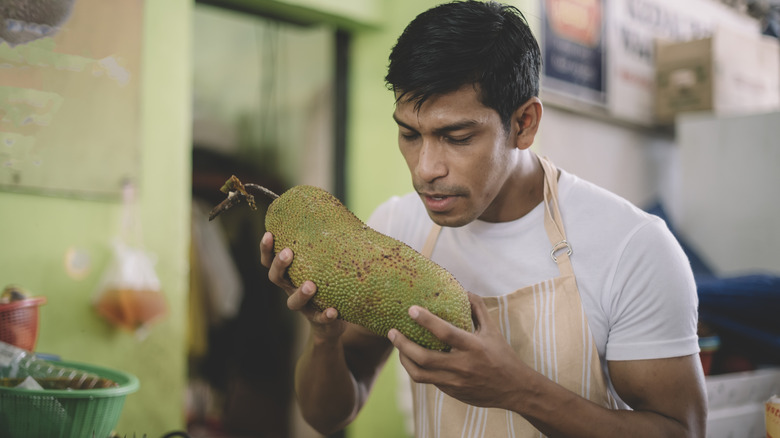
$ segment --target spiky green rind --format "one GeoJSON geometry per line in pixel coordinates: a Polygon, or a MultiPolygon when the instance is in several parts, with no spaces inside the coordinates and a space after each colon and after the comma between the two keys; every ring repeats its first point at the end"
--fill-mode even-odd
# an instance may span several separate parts
{"type": "Polygon", "coordinates": [[[293,249],[294,259],[288,270],[291,281],[297,286],[307,279],[317,284],[317,292],[311,302],[320,310],[331,307],[338,310],[340,318],[364,327],[377,334],[385,337],[391,328],[396,328],[413,341],[429,349],[448,351],[449,347],[409,317],[408,310],[411,305],[418,305],[467,332],[471,330],[471,311],[466,291],[450,273],[402,242],[377,232],[363,223],[337,199],[325,190],[311,186],[296,186],[284,193],[269,206],[266,215],[266,227],[275,237],[274,249],[276,253],[287,247],[293,249]]]}

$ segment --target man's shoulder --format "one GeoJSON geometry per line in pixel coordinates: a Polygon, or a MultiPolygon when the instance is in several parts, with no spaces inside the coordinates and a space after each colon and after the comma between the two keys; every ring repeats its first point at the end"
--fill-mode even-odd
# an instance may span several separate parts
{"type": "Polygon", "coordinates": [[[578,219],[588,218],[609,223],[617,221],[637,225],[653,221],[654,217],[626,199],[594,183],[578,177],[573,174],[562,171],[559,196],[563,216],[565,217],[567,213],[578,216],[578,219]]]}
{"type": "Polygon", "coordinates": [[[660,246],[665,246],[673,239],[671,234],[663,220],[643,210],[624,198],[597,185],[569,174],[563,181],[563,190],[560,208],[568,236],[572,240],[588,243],[593,249],[608,247],[619,248],[640,243],[648,249],[660,246]]]}
{"type": "Polygon", "coordinates": [[[412,192],[399,196],[393,196],[378,206],[374,211],[368,220],[367,224],[378,231],[399,238],[404,231],[408,232],[410,227],[421,226],[430,226],[430,220],[417,194],[412,192]]]}
{"type": "Polygon", "coordinates": [[[424,212],[423,206],[415,192],[411,192],[403,195],[390,197],[379,205],[374,211],[369,219],[370,222],[382,217],[405,218],[412,218],[419,215],[424,212]]]}
{"type": "Polygon", "coordinates": [[[419,196],[414,192],[409,192],[402,195],[396,195],[389,198],[383,202],[376,208],[375,212],[387,211],[387,210],[391,211],[399,206],[406,207],[414,207],[422,205],[419,199],[419,196]]]}

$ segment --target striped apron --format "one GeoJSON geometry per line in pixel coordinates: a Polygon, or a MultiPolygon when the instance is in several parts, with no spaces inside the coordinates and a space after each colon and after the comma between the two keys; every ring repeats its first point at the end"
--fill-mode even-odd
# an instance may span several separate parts
{"type": "MultiPolygon", "coordinates": [[[[611,408],[618,408],[608,390],[598,354],[581,301],[570,259],[572,251],[566,237],[558,207],[557,192],[557,168],[545,158],[540,158],[545,174],[544,195],[545,215],[544,224],[551,246],[550,258],[559,266],[560,276],[498,297],[483,297],[490,315],[520,359],[540,373],[573,392],[600,405],[611,408]]],[[[415,421],[415,436],[419,438],[488,437],[543,437],[541,433],[519,414],[498,408],[481,408],[465,404],[445,394],[433,385],[412,382],[412,393],[415,421]]],[[[441,226],[435,225],[428,237],[422,251],[425,256],[431,257],[441,226]]]]}

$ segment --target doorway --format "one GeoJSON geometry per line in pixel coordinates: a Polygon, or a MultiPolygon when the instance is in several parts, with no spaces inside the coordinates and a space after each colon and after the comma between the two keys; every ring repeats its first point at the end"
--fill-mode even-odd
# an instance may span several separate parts
{"type": "Polygon", "coordinates": [[[258,211],[237,207],[208,222],[207,211],[225,197],[218,189],[233,173],[242,181],[260,184],[279,194],[295,184],[311,184],[328,190],[344,200],[344,117],[346,97],[346,64],[349,35],[333,27],[314,23],[294,23],[199,2],[195,6],[193,16],[193,158],[193,199],[189,362],[188,419],[190,435],[217,437],[261,436],[266,437],[298,437],[317,436],[301,421],[293,399],[293,369],[308,323],[286,308],[286,295],[267,280],[267,271],[260,265],[258,243],[264,231],[264,204],[258,201],[258,211]]]}

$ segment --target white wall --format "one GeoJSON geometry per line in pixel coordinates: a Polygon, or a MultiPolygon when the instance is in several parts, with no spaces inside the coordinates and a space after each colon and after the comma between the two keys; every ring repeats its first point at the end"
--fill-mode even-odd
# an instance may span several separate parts
{"type": "Polygon", "coordinates": [[[677,119],[677,135],[680,153],[679,165],[680,181],[670,212],[680,230],[713,266],[718,274],[733,275],[760,270],[780,273],[780,111],[746,116],[718,117],[702,114],[688,114],[677,119]]]}
{"type": "Polygon", "coordinates": [[[643,209],[659,199],[668,199],[675,187],[673,170],[677,155],[673,137],[668,133],[592,118],[547,105],[544,109],[542,122],[537,144],[539,153],[550,157],[559,167],[597,184],[627,199],[643,209]]]}
{"type": "Polygon", "coordinates": [[[548,156],[560,167],[620,195],[644,209],[660,199],[680,235],[721,275],[735,275],[758,271],[780,273],[780,136],[780,112],[718,118],[708,114],[689,114],[678,117],[676,134],[617,124],[546,105],[536,148],[540,154],[548,156]]]}

